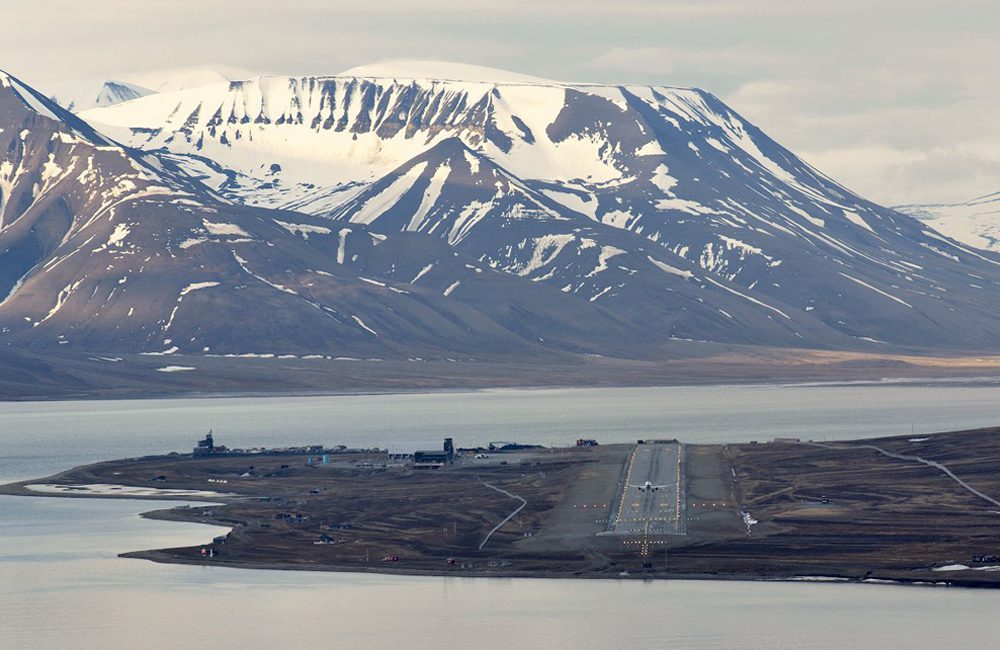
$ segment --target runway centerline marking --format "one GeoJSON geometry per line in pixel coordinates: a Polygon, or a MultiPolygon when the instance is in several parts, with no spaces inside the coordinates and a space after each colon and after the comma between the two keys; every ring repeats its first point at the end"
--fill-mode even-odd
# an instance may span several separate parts
{"type": "Polygon", "coordinates": [[[617,511],[609,521],[608,533],[637,538],[636,543],[647,553],[656,536],[685,535],[683,513],[683,446],[675,442],[659,442],[637,445],[630,453],[624,473],[624,482],[620,487],[617,511]]]}

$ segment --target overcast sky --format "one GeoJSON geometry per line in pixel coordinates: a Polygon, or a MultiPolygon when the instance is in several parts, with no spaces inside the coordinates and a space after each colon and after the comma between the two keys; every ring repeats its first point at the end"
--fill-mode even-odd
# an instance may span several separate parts
{"type": "Polygon", "coordinates": [[[961,201],[1000,189],[1000,0],[778,0],[756,1],[698,0],[419,0],[330,0],[174,0],[154,3],[131,0],[8,0],[0,2],[0,66],[45,91],[73,78],[105,76],[183,66],[221,64],[263,72],[332,74],[353,66],[388,59],[437,59],[491,66],[557,79],[604,82],[637,82],[701,87],[714,93],[785,146],[858,193],[883,204],[961,201]]]}

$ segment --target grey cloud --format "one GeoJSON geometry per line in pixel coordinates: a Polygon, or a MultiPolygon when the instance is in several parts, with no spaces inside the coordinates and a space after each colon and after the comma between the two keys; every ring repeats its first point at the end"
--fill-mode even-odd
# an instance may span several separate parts
{"type": "Polygon", "coordinates": [[[994,0],[842,0],[838,2],[699,0],[576,0],[498,0],[490,3],[453,0],[370,0],[363,2],[304,0],[244,0],[240,2],[192,0],[137,5],[131,0],[5,2],[0,20],[21,27],[6,31],[0,46],[0,65],[42,87],[71,78],[101,77],[125,71],[196,65],[211,61],[268,72],[323,74],[371,61],[397,58],[454,60],[521,71],[545,77],[598,82],[637,82],[700,87],[715,93],[786,146],[801,153],[836,178],[879,202],[943,202],[966,192],[971,182],[983,182],[979,194],[1000,188],[1000,178],[988,161],[996,155],[1000,131],[994,108],[1000,100],[996,61],[1000,59],[1000,13],[994,0]],[[969,164],[965,177],[946,171],[969,164]],[[963,152],[964,158],[946,158],[944,151],[963,152]]]}

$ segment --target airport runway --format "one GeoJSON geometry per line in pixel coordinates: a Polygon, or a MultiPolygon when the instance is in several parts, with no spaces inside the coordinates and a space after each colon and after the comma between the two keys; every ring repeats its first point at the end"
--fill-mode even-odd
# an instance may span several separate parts
{"type": "Polygon", "coordinates": [[[620,489],[607,533],[626,536],[637,536],[643,538],[637,542],[648,546],[648,537],[659,535],[683,535],[687,531],[684,523],[683,466],[683,447],[679,443],[637,444],[630,457],[626,469],[624,482],[620,489]]]}

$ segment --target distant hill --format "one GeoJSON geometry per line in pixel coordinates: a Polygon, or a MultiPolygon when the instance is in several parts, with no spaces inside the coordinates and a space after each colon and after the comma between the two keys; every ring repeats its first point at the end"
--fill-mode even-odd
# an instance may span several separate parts
{"type": "MultiPolygon", "coordinates": [[[[507,277],[520,277],[598,306],[616,320],[645,332],[642,340],[687,339],[756,344],[845,348],[881,346],[994,349],[999,343],[996,300],[998,257],[950,239],[913,219],[862,199],[800,160],[709,93],[697,89],[564,83],[471,66],[403,62],[362,67],[330,77],[258,77],[159,94],[81,114],[115,138],[161,157],[166,166],[200,179],[204,186],[235,203],[303,212],[350,226],[363,225],[382,234],[416,232],[507,277]]],[[[401,255],[395,268],[420,270],[432,262],[415,253],[401,255]]],[[[445,283],[451,298],[466,299],[469,287],[457,275],[445,283]]]]}
{"type": "Polygon", "coordinates": [[[1000,252],[1000,192],[989,194],[960,204],[919,204],[896,206],[894,209],[919,219],[939,231],[956,240],[974,247],[1000,252]]]}
{"type": "MultiPolygon", "coordinates": [[[[352,385],[343,362],[387,363],[377,381],[410,386],[422,363],[434,368],[435,385],[452,385],[487,372],[501,381],[559,383],[563,367],[580,379],[613,367],[616,378],[655,378],[657,370],[634,364],[698,356],[687,349],[807,349],[892,352],[995,351],[1000,347],[1000,256],[956,242],[914,219],[855,196],[785,150],[713,96],[701,90],[561,83],[459,66],[444,70],[449,79],[387,77],[382,67],[331,77],[265,77],[163,91],[74,115],[15,77],[0,73],[0,340],[5,364],[33,363],[32,377],[65,390],[107,383],[106,374],[138,386],[184,381],[191,368],[231,369],[190,383],[201,387],[352,385]],[[239,360],[276,361],[274,376],[257,366],[240,381],[239,360]],[[448,369],[459,362],[476,362],[480,373],[448,369]],[[311,360],[326,368],[312,376],[311,360]]],[[[428,74],[424,64],[407,64],[409,74],[428,74]]]]}

